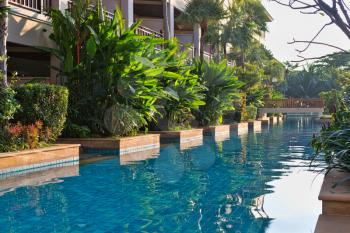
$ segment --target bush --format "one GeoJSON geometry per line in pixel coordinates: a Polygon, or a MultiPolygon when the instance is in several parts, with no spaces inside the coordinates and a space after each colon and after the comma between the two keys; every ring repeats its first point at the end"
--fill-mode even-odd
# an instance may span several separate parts
{"type": "Polygon", "coordinates": [[[15,114],[14,119],[15,122],[19,122],[24,125],[29,125],[34,124],[39,121],[44,125],[42,126],[45,131],[50,131],[50,138],[44,141],[51,142],[55,141],[60,134],[63,129],[66,120],[68,100],[68,91],[65,87],[45,84],[27,84],[18,87],[15,89],[17,93],[16,96],[16,100],[21,104],[22,108],[15,114]]]}
{"type": "Polygon", "coordinates": [[[11,88],[0,88],[0,129],[5,126],[8,122],[8,121],[12,119],[15,113],[19,108],[20,107],[16,100],[15,101],[15,96],[16,92],[11,88]]]}
{"type": "Polygon", "coordinates": [[[233,70],[228,66],[225,60],[218,64],[211,62],[210,63],[204,62],[198,62],[195,64],[197,73],[199,77],[199,83],[205,87],[205,89],[203,92],[205,105],[200,106],[199,110],[196,114],[196,118],[201,126],[205,126],[222,124],[223,115],[224,111],[229,110],[234,110],[233,104],[234,100],[240,98],[239,90],[237,89],[241,87],[241,84],[235,76],[233,70]]]}
{"type": "Polygon", "coordinates": [[[252,105],[246,107],[247,119],[245,120],[255,120],[257,116],[257,111],[258,111],[257,107],[256,107],[252,105]]]}

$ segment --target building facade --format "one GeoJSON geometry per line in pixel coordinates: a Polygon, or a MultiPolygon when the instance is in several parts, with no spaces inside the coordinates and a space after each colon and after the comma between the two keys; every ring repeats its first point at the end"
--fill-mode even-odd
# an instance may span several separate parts
{"type": "MultiPolygon", "coordinates": [[[[69,0],[9,0],[10,10],[9,14],[8,41],[8,66],[9,78],[15,71],[22,82],[36,78],[40,78],[51,83],[56,83],[57,71],[51,67],[59,66],[58,60],[53,56],[37,48],[40,47],[53,47],[56,45],[48,38],[52,31],[49,17],[47,15],[48,9],[53,8],[58,9],[63,11],[69,8],[69,0]]],[[[137,29],[137,33],[145,35],[153,35],[157,37],[171,38],[177,36],[180,43],[192,43],[200,40],[193,37],[199,34],[193,33],[193,28],[189,25],[182,25],[176,22],[175,18],[180,15],[185,6],[185,0],[103,0],[103,4],[107,15],[112,16],[115,9],[119,7],[122,11],[126,24],[130,26],[135,20],[142,20],[141,28],[137,29]]]]}

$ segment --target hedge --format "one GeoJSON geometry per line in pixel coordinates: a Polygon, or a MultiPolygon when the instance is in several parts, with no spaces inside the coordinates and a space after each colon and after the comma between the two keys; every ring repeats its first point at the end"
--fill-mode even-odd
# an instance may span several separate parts
{"type": "Polygon", "coordinates": [[[44,127],[50,128],[52,134],[51,139],[53,142],[60,135],[63,129],[66,120],[68,103],[68,89],[62,86],[53,85],[45,84],[38,84],[26,84],[15,88],[16,93],[17,92],[15,97],[17,101],[21,105],[21,109],[15,114],[14,118],[14,122],[20,122],[23,124],[32,124],[38,121],[42,122],[44,127]]]}

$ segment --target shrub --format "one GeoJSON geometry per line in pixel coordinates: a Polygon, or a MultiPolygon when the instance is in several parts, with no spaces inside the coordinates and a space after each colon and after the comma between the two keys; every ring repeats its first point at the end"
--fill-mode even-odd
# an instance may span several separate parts
{"type": "Polygon", "coordinates": [[[63,129],[66,118],[67,113],[68,97],[68,91],[65,87],[45,84],[27,84],[18,87],[15,89],[17,93],[16,96],[16,100],[21,104],[22,108],[15,114],[14,119],[15,122],[19,122],[24,125],[31,125],[37,122],[42,122],[42,126],[46,131],[50,131],[50,138],[44,141],[50,142],[54,141],[61,133],[63,129]]]}
{"type": "Polygon", "coordinates": [[[257,116],[257,111],[258,111],[257,107],[256,107],[252,105],[246,107],[247,119],[245,120],[255,120],[257,116]]]}
{"type": "Polygon", "coordinates": [[[16,93],[13,89],[9,88],[0,88],[0,129],[6,125],[8,121],[12,119],[15,113],[19,108],[20,107],[15,98],[16,93]]]}
{"type": "Polygon", "coordinates": [[[234,73],[233,69],[227,66],[227,62],[225,60],[218,64],[213,62],[209,63],[205,62],[198,62],[195,64],[196,68],[196,71],[199,76],[199,83],[205,87],[205,89],[203,92],[205,105],[200,106],[199,110],[196,115],[197,120],[201,126],[217,125],[222,123],[223,115],[224,111],[229,110],[234,110],[233,104],[234,100],[240,98],[239,90],[238,89],[241,85],[234,73]]]}

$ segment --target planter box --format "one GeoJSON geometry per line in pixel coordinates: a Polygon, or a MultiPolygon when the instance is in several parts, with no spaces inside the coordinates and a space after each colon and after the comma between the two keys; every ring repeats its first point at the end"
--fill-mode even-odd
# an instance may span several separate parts
{"type": "Polygon", "coordinates": [[[243,135],[248,133],[248,129],[249,127],[247,122],[243,122],[245,123],[238,123],[230,125],[230,129],[232,133],[235,133],[233,134],[240,136],[238,135],[243,135]]]}
{"type": "Polygon", "coordinates": [[[315,233],[349,233],[350,231],[350,217],[348,216],[327,215],[320,215],[317,222],[316,228],[314,232],[315,233]]]}
{"type": "Polygon", "coordinates": [[[27,150],[18,152],[4,153],[0,153],[0,176],[9,173],[15,173],[52,166],[58,164],[71,163],[69,162],[79,161],[80,145],[76,144],[71,145],[56,145],[45,148],[38,149],[32,150],[27,150]]]}
{"type": "Polygon", "coordinates": [[[8,173],[11,174],[16,174],[18,175],[6,176],[6,175],[2,177],[6,179],[1,179],[0,175],[0,197],[9,190],[14,189],[21,187],[32,186],[39,186],[43,184],[46,184],[51,181],[57,179],[70,177],[79,176],[79,161],[76,162],[55,165],[51,167],[47,167],[38,169],[34,169],[33,171],[22,173],[8,173]]]}
{"type": "Polygon", "coordinates": [[[260,132],[262,127],[260,126],[262,126],[262,122],[260,121],[250,121],[249,123],[248,121],[249,130],[251,130],[255,132],[260,132]]]}
{"type": "Polygon", "coordinates": [[[278,117],[274,116],[272,117],[270,117],[270,123],[273,124],[277,124],[278,122],[278,117]]]}
{"type": "Polygon", "coordinates": [[[186,150],[201,146],[203,145],[203,138],[199,140],[194,140],[189,142],[181,143],[180,146],[180,150],[186,150]]]}
{"type": "Polygon", "coordinates": [[[111,155],[118,155],[134,153],[144,151],[156,149],[160,148],[160,134],[149,134],[147,135],[142,135],[133,137],[115,138],[92,138],[70,139],[59,139],[59,142],[70,144],[71,143],[78,143],[82,146],[84,153],[92,154],[111,155]]]}
{"type": "Polygon", "coordinates": [[[319,197],[322,202],[322,213],[325,215],[341,215],[350,216],[350,181],[344,182],[340,184],[335,187],[331,187],[338,182],[342,180],[347,176],[350,176],[350,173],[340,172],[334,170],[327,174],[324,180],[319,197]]]}
{"type": "Polygon", "coordinates": [[[191,130],[171,131],[154,131],[149,133],[154,134],[159,134],[161,143],[181,143],[179,144],[185,143],[189,143],[193,141],[203,141],[203,129],[189,129],[191,130]]]}
{"type": "Polygon", "coordinates": [[[210,136],[214,137],[215,141],[219,142],[222,141],[228,140],[230,137],[230,125],[222,125],[218,126],[212,126],[204,128],[204,135],[210,136]]]}
{"type": "Polygon", "coordinates": [[[270,123],[270,119],[266,117],[266,118],[259,119],[260,122],[261,120],[261,124],[266,126],[267,124],[267,127],[270,123]]]}
{"type": "Polygon", "coordinates": [[[284,119],[284,117],[283,116],[279,116],[278,115],[277,120],[279,124],[283,123],[284,119]]]}
{"type": "Polygon", "coordinates": [[[154,159],[158,157],[160,150],[159,148],[155,148],[157,149],[152,149],[150,150],[133,153],[126,154],[122,154],[118,157],[120,157],[120,165],[124,165],[135,164],[135,163],[151,159],[154,159]]]}

